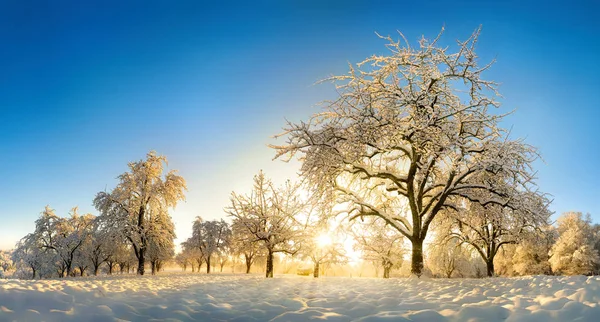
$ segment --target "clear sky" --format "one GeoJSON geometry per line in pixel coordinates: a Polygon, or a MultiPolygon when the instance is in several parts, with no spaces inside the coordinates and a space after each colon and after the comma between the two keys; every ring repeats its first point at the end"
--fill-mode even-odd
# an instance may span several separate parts
{"type": "Polygon", "coordinates": [[[192,220],[197,214],[208,219],[223,217],[232,190],[244,193],[250,189],[252,177],[261,168],[278,182],[295,175],[298,166],[271,160],[274,153],[266,146],[285,123],[284,118],[298,121],[319,110],[315,104],[334,95],[330,85],[313,86],[314,82],[332,74],[346,73],[348,62],[356,63],[374,53],[385,53],[384,43],[373,32],[388,35],[400,30],[413,42],[422,34],[434,37],[444,24],[447,30],[444,41],[467,37],[479,24],[483,26],[478,52],[484,62],[496,57],[498,62],[486,76],[501,83],[503,110],[518,109],[503,124],[513,128],[512,137],[522,137],[539,148],[546,163],[537,162],[540,189],[553,195],[552,210],[558,213],[573,210],[591,213],[594,220],[600,223],[599,146],[600,36],[599,7],[591,1],[538,2],[516,1],[433,1],[428,4],[412,1],[280,1],[240,3],[219,1],[138,1],[34,1],[0,0],[0,248],[11,248],[18,239],[33,230],[36,219],[47,203],[63,217],[76,204],[82,212],[97,213],[91,204],[96,192],[116,186],[116,176],[127,170],[127,162],[141,159],[152,149],[168,157],[170,168],[178,169],[188,183],[187,201],[173,210],[179,241],[188,237],[192,220]]]}

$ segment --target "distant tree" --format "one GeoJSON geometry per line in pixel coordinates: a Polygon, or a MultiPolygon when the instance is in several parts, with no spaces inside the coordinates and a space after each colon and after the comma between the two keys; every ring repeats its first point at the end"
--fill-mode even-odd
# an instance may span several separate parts
{"type": "Polygon", "coordinates": [[[222,250],[230,245],[231,237],[231,230],[228,224],[222,219],[221,220],[205,221],[200,217],[196,217],[196,219],[193,223],[192,232],[192,236],[187,241],[187,245],[198,249],[202,255],[207,265],[207,273],[211,273],[211,260],[213,256],[218,254],[222,250]]]}
{"type": "Polygon", "coordinates": [[[516,247],[512,258],[513,268],[516,273],[521,276],[530,275],[551,274],[551,269],[549,261],[549,253],[554,242],[555,238],[550,225],[549,228],[535,232],[522,239],[516,247]]]}
{"type": "Polygon", "coordinates": [[[165,239],[159,240],[152,238],[150,238],[148,246],[148,258],[150,262],[152,275],[154,275],[163,269],[164,263],[170,261],[174,256],[175,250],[173,240],[165,239]],[[158,243],[160,240],[163,243],[158,243]]]}
{"type": "Polygon", "coordinates": [[[33,232],[24,237],[18,242],[12,255],[12,259],[15,264],[16,270],[15,275],[20,278],[30,278],[34,279],[49,276],[54,270],[57,257],[56,253],[43,248],[38,238],[33,232]]]}
{"type": "MultiPolygon", "coordinates": [[[[465,208],[457,208],[448,212],[454,223],[453,227],[449,230],[449,238],[457,238],[460,242],[470,245],[482,258],[487,265],[487,276],[493,276],[495,272],[494,265],[494,259],[499,250],[505,245],[518,243],[527,236],[535,233],[548,224],[551,213],[548,209],[548,200],[541,194],[530,192],[512,193],[515,200],[514,207],[510,207],[494,204],[481,205],[477,202],[464,202],[465,208]]],[[[515,184],[498,183],[498,177],[490,179],[498,186],[505,186],[515,184]]],[[[475,199],[482,194],[475,194],[475,199]]]]}
{"type": "Polygon", "coordinates": [[[234,218],[232,224],[232,248],[234,252],[243,256],[246,268],[245,272],[249,275],[251,268],[257,257],[262,256],[260,241],[258,241],[254,234],[249,231],[239,219],[234,218]]]}
{"type": "Polygon", "coordinates": [[[314,230],[312,234],[312,238],[306,238],[303,243],[301,252],[304,258],[310,259],[313,264],[313,277],[318,278],[325,265],[338,264],[345,263],[347,260],[346,252],[343,244],[338,241],[336,237],[332,238],[331,235],[335,235],[335,232],[331,232],[326,227],[324,231],[314,230]]]}
{"type": "Polygon", "coordinates": [[[154,275],[161,270],[165,262],[169,261],[175,256],[175,245],[174,240],[176,237],[174,223],[170,220],[164,220],[164,218],[158,217],[154,217],[151,222],[148,223],[150,231],[148,241],[148,258],[150,262],[152,275],[154,275]]]}
{"type": "Polygon", "coordinates": [[[252,237],[251,242],[260,242],[266,250],[267,261],[266,266],[266,278],[272,278],[274,273],[273,255],[280,252],[290,254],[296,254],[300,248],[300,240],[305,226],[300,221],[301,216],[308,218],[310,213],[307,209],[306,202],[301,199],[297,191],[300,186],[292,185],[289,181],[281,188],[277,190],[261,171],[254,179],[254,187],[250,195],[243,196],[232,192],[231,199],[231,206],[226,208],[226,212],[235,220],[246,229],[252,237]]]}
{"type": "Polygon", "coordinates": [[[187,267],[192,265],[192,259],[190,256],[190,252],[183,249],[180,253],[176,254],[175,258],[175,262],[181,267],[184,272],[187,271],[187,267]]]}
{"type": "Polygon", "coordinates": [[[91,266],[90,267],[94,275],[97,276],[100,270],[100,266],[108,260],[112,254],[113,244],[116,237],[112,236],[108,231],[104,230],[97,218],[96,219],[91,227],[91,232],[88,241],[82,246],[81,255],[86,257],[91,266]]]}
{"type": "Polygon", "coordinates": [[[74,261],[77,252],[87,239],[90,232],[90,228],[95,217],[90,214],[79,216],[77,206],[71,210],[69,218],[64,218],[58,217],[50,207],[46,206],[40,217],[36,222],[36,227],[33,236],[39,241],[39,247],[47,251],[53,252],[58,256],[59,260],[57,263],[59,277],[70,276],[75,265],[74,261]]]}
{"type": "Polygon", "coordinates": [[[8,251],[4,250],[0,250],[0,269],[2,272],[6,272],[14,269],[14,264],[12,259],[12,255],[13,251],[11,250],[8,251]]]}
{"type": "Polygon", "coordinates": [[[471,259],[472,255],[470,251],[465,248],[460,241],[454,238],[448,238],[448,233],[452,228],[453,223],[451,219],[446,217],[441,217],[437,222],[433,228],[433,239],[429,246],[426,258],[428,266],[434,276],[442,276],[448,278],[455,276],[462,277],[468,277],[471,273],[471,259]]]}
{"type": "Polygon", "coordinates": [[[552,248],[550,252],[550,257],[549,261],[553,272],[566,275],[589,274],[593,272],[594,266],[600,262],[598,254],[594,249],[594,242],[590,216],[588,215],[584,218],[581,212],[569,212],[562,215],[558,220],[558,225],[557,229],[559,236],[552,248]]]}
{"type": "Polygon", "coordinates": [[[385,221],[373,218],[360,225],[354,225],[352,232],[356,242],[355,249],[361,251],[363,259],[377,263],[382,266],[384,270],[383,274],[383,278],[389,278],[392,268],[398,268],[402,265],[403,257],[406,252],[404,245],[404,237],[396,231],[387,225],[385,221]]]}
{"type": "Polygon", "coordinates": [[[492,185],[476,182],[477,175],[488,172],[515,178],[515,191],[532,184],[533,175],[529,165],[537,156],[535,149],[519,140],[507,139],[507,132],[500,125],[503,115],[489,111],[500,104],[495,100],[497,87],[495,82],[482,79],[482,74],[492,65],[479,66],[475,47],[481,30],[477,29],[466,41],[459,41],[456,51],[438,44],[441,34],[432,41],[422,38],[417,46],[411,46],[406,40],[404,44],[389,37],[381,37],[388,41],[389,55],[374,55],[355,66],[351,66],[348,74],[327,79],[335,83],[339,97],[326,105],[325,110],[314,115],[308,122],[288,123],[283,134],[288,138],[285,144],[271,146],[277,150],[276,158],[299,156],[302,163],[301,174],[317,187],[326,190],[332,188],[353,202],[355,215],[380,217],[412,243],[412,273],[420,277],[423,266],[423,244],[431,224],[440,211],[454,207],[465,199],[484,204],[511,204],[512,196],[492,185]],[[397,212],[400,207],[381,209],[377,205],[383,191],[386,202],[408,207],[408,211],[397,212]],[[473,198],[473,192],[489,191],[485,200],[473,198]]]}
{"type": "Polygon", "coordinates": [[[138,260],[137,274],[143,275],[150,238],[172,238],[172,234],[166,234],[151,227],[151,225],[159,223],[163,227],[168,227],[172,220],[168,213],[168,208],[174,208],[178,201],[184,200],[184,192],[186,188],[185,180],[173,170],[163,176],[164,166],[167,162],[166,157],[157,155],[153,150],[147,154],[146,160],[128,163],[129,172],[124,173],[118,177],[120,183],[110,192],[99,192],[94,200],[95,207],[101,213],[100,218],[107,227],[120,234],[129,241],[138,260]]]}

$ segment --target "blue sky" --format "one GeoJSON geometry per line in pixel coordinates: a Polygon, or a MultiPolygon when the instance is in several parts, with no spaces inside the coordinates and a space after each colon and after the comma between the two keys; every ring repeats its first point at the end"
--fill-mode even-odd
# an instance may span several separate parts
{"type": "Polygon", "coordinates": [[[91,204],[96,192],[114,187],[127,162],[142,159],[151,148],[168,157],[170,168],[178,169],[188,182],[187,201],[172,212],[180,240],[188,237],[192,219],[198,215],[211,219],[221,217],[232,190],[244,192],[250,188],[252,176],[261,168],[278,182],[295,174],[298,165],[271,161],[274,152],[265,147],[284,124],[284,119],[301,120],[318,110],[314,104],[333,95],[331,86],[312,84],[329,75],[347,72],[347,62],[355,63],[372,54],[385,52],[384,44],[374,33],[393,34],[399,29],[413,42],[422,34],[432,37],[445,25],[445,41],[467,37],[478,25],[484,26],[477,51],[484,62],[496,57],[498,62],[486,76],[501,83],[503,110],[518,109],[503,124],[513,128],[512,137],[522,137],[539,148],[546,163],[537,162],[540,189],[553,195],[552,210],[558,213],[573,210],[591,213],[594,220],[600,223],[598,150],[600,104],[596,98],[600,84],[598,5],[579,1],[557,2],[497,1],[435,1],[428,4],[397,1],[283,1],[207,4],[200,1],[157,2],[111,1],[93,2],[33,1],[0,1],[0,198],[0,248],[8,248],[34,228],[34,221],[47,203],[63,216],[76,204],[82,212],[97,213],[91,204]]]}

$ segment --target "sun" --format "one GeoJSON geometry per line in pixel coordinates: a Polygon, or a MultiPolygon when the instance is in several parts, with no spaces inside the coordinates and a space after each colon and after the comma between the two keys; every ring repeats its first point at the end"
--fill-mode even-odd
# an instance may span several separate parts
{"type": "Polygon", "coordinates": [[[332,243],[332,239],[330,235],[326,234],[322,234],[318,236],[317,235],[316,241],[318,246],[321,248],[325,247],[331,244],[332,243]]]}

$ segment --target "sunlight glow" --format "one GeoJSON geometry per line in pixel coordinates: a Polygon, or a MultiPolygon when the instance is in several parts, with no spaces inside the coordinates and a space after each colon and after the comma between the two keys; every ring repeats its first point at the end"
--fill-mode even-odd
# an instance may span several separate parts
{"type": "Polygon", "coordinates": [[[332,242],[332,241],[331,237],[327,234],[320,234],[316,239],[317,245],[321,248],[325,247],[331,244],[332,242]]]}

